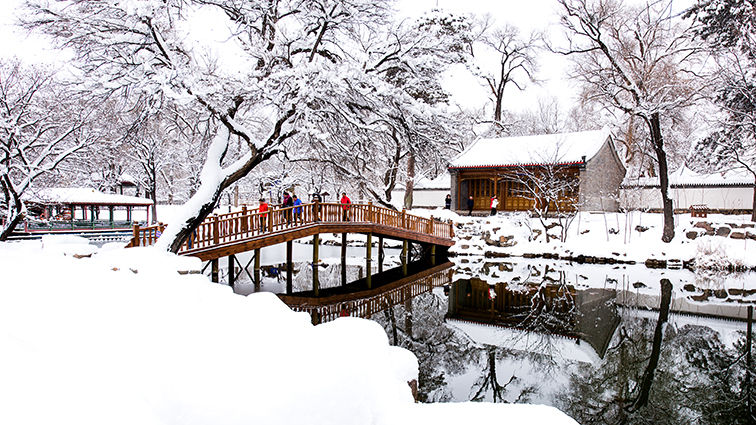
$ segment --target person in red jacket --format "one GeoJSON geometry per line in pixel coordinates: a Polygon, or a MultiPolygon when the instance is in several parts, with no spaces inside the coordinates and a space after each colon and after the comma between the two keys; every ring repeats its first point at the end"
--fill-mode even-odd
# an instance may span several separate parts
{"type": "Polygon", "coordinates": [[[342,193],[342,197],[340,201],[342,205],[343,213],[343,220],[345,221],[349,221],[349,217],[348,212],[351,206],[351,202],[350,198],[347,197],[346,193],[342,193]]]}
{"type": "Polygon", "coordinates": [[[266,225],[269,207],[265,201],[262,197],[259,202],[259,212],[261,213],[259,217],[260,231],[263,232],[266,230],[266,225]]]}

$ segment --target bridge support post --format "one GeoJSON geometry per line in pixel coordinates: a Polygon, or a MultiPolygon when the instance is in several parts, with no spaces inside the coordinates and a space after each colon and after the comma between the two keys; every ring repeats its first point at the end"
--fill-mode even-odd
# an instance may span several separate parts
{"type": "Polygon", "coordinates": [[[367,233],[366,252],[366,281],[368,289],[372,289],[372,233],[367,233]]]}
{"type": "Polygon", "coordinates": [[[384,249],[383,236],[379,236],[378,249],[378,273],[382,273],[383,271],[383,264],[385,256],[384,249]]]}
{"type": "Polygon", "coordinates": [[[319,234],[315,234],[313,237],[313,258],[312,262],[313,284],[313,292],[315,296],[319,296],[319,284],[318,273],[319,251],[319,234]]]}
{"type": "Polygon", "coordinates": [[[341,274],[342,286],[346,286],[346,268],[347,246],[347,234],[342,232],[341,251],[341,274]]]}
{"type": "Polygon", "coordinates": [[[228,258],[228,280],[229,286],[233,288],[235,284],[235,272],[234,255],[229,255],[228,258]]]}
{"type": "Polygon", "coordinates": [[[257,290],[259,287],[261,282],[260,275],[260,255],[261,251],[259,248],[254,250],[254,284],[257,290]]]}
{"type": "Polygon", "coordinates": [[[400,255],[400,259],[402,266],[402,270],[403,276],[407,276],[408,272],[408,256],[409,252],[408,247],[408,241],[403,239],[402,244],[402,250],[400,255]]]}
{"type": "Polygon", "coordinates": [[[291,294],[293,290],[292,285],[292,274],[293,270],[292,259],[293,245],[293,241],[288,241],[286,244],[286,268],[287,266],[286,275],[286,293],[291,294]]]}
{"type": "Polygon", "coordinates": [[[430,253],[431,265],[436,265],[436,245],[431,244],[433,245],[430,246],[430,253]]]}
{"type": "Polygon", "coordinates": [[[219,283],[219,261],[218,259],[214,259],[212,260],[211,261],[211,281],[215,283],[219,283]]]}

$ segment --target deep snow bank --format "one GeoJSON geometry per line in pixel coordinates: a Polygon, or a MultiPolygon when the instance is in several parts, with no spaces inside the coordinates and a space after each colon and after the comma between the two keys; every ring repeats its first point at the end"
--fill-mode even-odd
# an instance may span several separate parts
{"type": "Polygon", "coordinates": [[[151,248],[122,249],[116,245],[97,250],[78,238],[50,238],[37,242],[0,244],[0,366],[0,423],[9,424],[330,424],[437,424],[466,422],[571,424],[575,422],[552,407],[474,403],[431,405],[414,404],[407,382],[417,377],[417,360],[409,351],[390,346],[382,327],[370,321],[346,317],[314,328],[305,313],[294,313],[270,293],[242,297],[198,274],[199,260],[170,255],[151,248]]]}
{"type": "MultiPolygon", "coordinates": [[[[589,256],[611,258],[642,263],[648,260],[693,260],[702,266],[756,268],[756,223],[750,221],[750,216],[710,215],[706,218],[694,218],[687,214],[675,214],[675,238],[669,243],[662,243],[661,238],[663,223],[663,214],[634,212],[624,213],[581,213],[570,223],[565,243],[555,239],[546,240],[543,227],[539,221],[525,213],[502,213],[493,217],[473,217],[461,216],[448,210],[412,210],[413,214],[454,220],[457,243],[449,251],[459,255],[479,255],[483,256],[539,254],[546,253],[563,257],[589,256]]],[[[555,227],[547,231],[554,236],[559,235],[559,229],[555,227]]]]}

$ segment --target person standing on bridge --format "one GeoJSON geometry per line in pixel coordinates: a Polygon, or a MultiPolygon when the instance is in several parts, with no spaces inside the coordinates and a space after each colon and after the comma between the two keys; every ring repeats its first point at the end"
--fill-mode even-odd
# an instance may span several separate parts
{"type": "Polygon", "coordinates": [[[261,198],[259,202],[259,211],[260,215],[259,218],[259,222],[260,232],[264,232],[266,229],[266,225],[269,207],[264,198],[261,198]]]}
{"type": "Polygon", "coordinates": [[[291,197],[288,192],[284,192],[283,195],[283,202],[281,206],[282,209],[287,209],[283,212],[286,218],[288,226],[289,225],[291,224],[292,212],[293,201],[291,197]]]}
{"type": "Polygon", "coordinates": [[[302,217],[302,201],[295,195],[293,195],[293,205],[294,223],[296,226],[298,222],[299,223],[304,224],[302,217]]]}
{"type": "Polygon", "coordinates": [[[345,221],[349,221],[349,210],[351,206],[351,202],[350,198],[348,198],[345,192],[344,192],[340,201],[342,205],[343,215],[343,220],[345,221]]]}

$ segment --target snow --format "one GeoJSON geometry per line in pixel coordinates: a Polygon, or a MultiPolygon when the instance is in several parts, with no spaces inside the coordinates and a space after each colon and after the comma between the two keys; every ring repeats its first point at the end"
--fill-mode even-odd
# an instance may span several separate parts
{"type": "Polygon", "coordinates": [[[260,293],[244,297],[233,294],[229,287],[213,284],[198,272],[202,263],[196,258],[180,257],[150,247],[126,249],[115,243],[97,250],[78,238],[47,237],[43,240],[0,244],[0,267],[5,272],[0,284],[0,387],[0,423],[17,424],[286,424],[414,424],[418,423],[453,424],[473,420],[513,423],[575,424],[573,420],[551,407],[528,405],[496,405],[484,403],[414,404],[407,381],[417,378],[417,360],[408,350],[390,346],[384,330],[374,321],[345,317],[314,327],[306,314],[293,312],[272,294],[260,293]]]}
{"type": "Polygon", "coordinates": [[[23,195],[24,201],[48,204],[106,205],[132,205],[141,206],[152,205],[152,200],[145,198],[116,194],[107,194],[91,188],[67,187],[59,187],[57,188],[47,188],[34,191],[29,191],[23,195]]]}
{"type": "MultiPolygon", "coordinates": [[[[704,229],[694,226],[701,222],[709,223],[714,229],[731,225],[742,226],[732,228],[732,232],[756,234],[756,223],[750,221],[750,216],[735,215],[709,214],[707,218],[694,218],[687,214],[675,214],[675,238],[669,243],[662,243],[663,215],[658,213],[646,213],[635,211],[624,213],[603,213],[579,212],[569,228],[566,243],[551,239],[547,244],[542,234],[534,239],[530,229],[543,229],[536,218],[532,218],[526,213],[501,213],[494,217],[469,217],[441,208],[429,210],[419,209],[410,211],[416,215],[454,221],[457,243],[449,250],[460,255],[483,255],[487,252],[497,252],[517,256],[529,253],[551,253],[563,256],[576,256],[581,255],[629,260],[642,263],[649,259],[664,260],[672,259],[685,260],[697,259],[752,268],[756,267],[756,240],[704,235],[704,229]],[[482,237],[487,231],[494,242],[505,236],[512,236],[516,244],[511,247],[496,247],[486,244],[482,237]],[[692,240],[685,235],[689,232],[696,232],[697,238],[692,240]],[[642,232],[637,230],[638,226],[648,229],[642,232]],[[705,258],[701,256],[713,256],[717,258],[705,258]]],[[[558,228],[553,228],[549,234],[558,235],[558,228]]]]}
{"type": "Polygon", "coordinates": [[[475,141],[471,146],[452,161],[449,168],[487,167],[521,165],[567,163],[583,162],[583,156],[587,162],[596,154],[610,136],[609,130],[605,128],[600,130],[569,133],[499,138],[481,138],[475,141]]]}
{"type": "MultiPolygon", "coordinates": [[[[714,173],[708,174],[695,172],[682,165],[679,169],[669,175],[669,182],[670,186],[702,186],[711,187],[741,185],[752,185],[754,182],[754,177],[749,173],[741,169],[735,169],[720,173],[714,173]]],[[[659,186],[659,177],[627,177],[623,182],[623,187],[640,187],[659,186]]]]}

